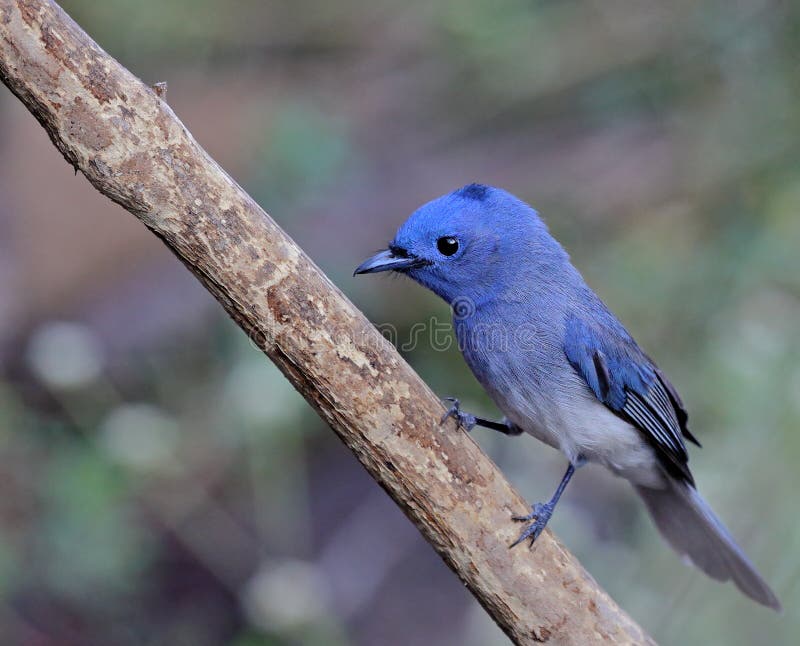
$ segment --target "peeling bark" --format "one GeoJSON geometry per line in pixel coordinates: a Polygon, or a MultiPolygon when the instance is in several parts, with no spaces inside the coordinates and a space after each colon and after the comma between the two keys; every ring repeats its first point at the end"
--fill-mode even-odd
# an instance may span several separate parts
{"type": "Polygon", "coordinates": [[[43,126],[62,155],[103,194],[124,207],[167,244],[296,387],[402,509],[508,636],[518,644],[654,643],[614,602],[547,530],[532,549],[507,549],[519,531],[509,516],[527,512],[527,505],[469,436],[450,423],[438,425],[443,409],[435,396],[382,336],[257,204],[202,149],[164,101],[162,91],[149,88],[96,45],[55,3],[44,0],[0,0],[0,77],[43,126]]]}

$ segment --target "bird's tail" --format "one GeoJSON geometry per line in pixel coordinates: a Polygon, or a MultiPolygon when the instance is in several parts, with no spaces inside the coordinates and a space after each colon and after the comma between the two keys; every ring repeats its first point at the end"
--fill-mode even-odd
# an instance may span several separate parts
{"type": "Polygon", "coordinates": [[[693,486],[670,479],[670,485],[665,489],[653,489],[640,486],[635,487],[645,503],[659,531],[678,553],[687,557],[700,569],[713,579],[724,581],[731,579],[744,594],[759,603],[779,611],[781,607],[779,600],[732,537],[728,531],[693,486]]]}

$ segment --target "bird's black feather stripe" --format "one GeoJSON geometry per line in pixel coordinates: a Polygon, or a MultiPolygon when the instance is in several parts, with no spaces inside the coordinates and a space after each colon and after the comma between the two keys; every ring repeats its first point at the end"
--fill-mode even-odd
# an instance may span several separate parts
{"type": "Polygon", "coordinates": [[[681,437],[682,433],[674,408],[669,401],[668,396],[660,381],[656,380],[649,390],[648,395],[651,395],[648,399],[653,401],[653,403],[657,404],[658,410],[670,430],[675,436],[677,441],[683,446],[683,442],[681,437]]]}
{"type": "Polygon", "coordinates": [[[600,391],[603,401],[608,395],[611,384],[611,379],[604,355],[601,351],[595,350],[592,357],[600,391]]]}
{"type": "Polygon", "coordinates": [[[645,405],[639,397],[634,393],[629,393],[626,403],[623,410],[636,420],[641,425],[642,429],[651,434],[658,443],[671,452],[677,452],[677,448],[673,440],[668,433],[666,433],[660,421],[656,417],[651,409],[645,405]]]}
{"type": "Polygon", "coordinates": [[[656,417],[659,428],[667,434],[671,447],[678,452],[684,454],[686,453],[685,448],[675,416],[666,411],[659,404],[657,396],[659,391],[658,384],[654,384],[648,391],[646,397],[637,396],[650,413],[656,417]],[[652,395],[656,395],[655,399],[652,395]]]}
{"type": "Polygon", "coordinates": [[[628,391],[623,411],[634,424],[647,435],[658,453],[665,461],[665,466],[676,476],[692,484],[694,480],[688,467],[688,455],[677,425],[677,420],[674,420],[674,425],[670,425],[652,404],[652,397],[644,398],[632,391],[628,391]]]}
{"type": "Polygon", "coordinates": [[[678,392],[663,372],[656,368],[656,376],[664,388],[676,416],[683,436],[698,446],[702,446],[701,444],[691,432],[688,428],[688,414],[678,392]]]}

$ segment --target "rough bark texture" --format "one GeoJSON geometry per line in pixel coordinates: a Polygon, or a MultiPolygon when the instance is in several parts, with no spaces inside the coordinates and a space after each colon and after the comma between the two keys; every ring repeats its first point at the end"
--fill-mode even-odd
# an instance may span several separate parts
{"type": "Polygon", "coordinates": [[[520,529],[509,517],[527,511],[526,504],[469,436],[450,422],[440,427],[441,403],[391,346],[260,207],[206,154],[160,96],[98,47],[56,4],[43,0],[0,0],[0,78],[37,118],[66,159],[102,193],[131,212],[167,244],[286,375],[402,509],[511,639],[520,644],[547,642],[564,644],[617,643],[652,643],[643,631],[619,608],[548,531],[542,535],[533,550],[508,548],[520,529]]]}

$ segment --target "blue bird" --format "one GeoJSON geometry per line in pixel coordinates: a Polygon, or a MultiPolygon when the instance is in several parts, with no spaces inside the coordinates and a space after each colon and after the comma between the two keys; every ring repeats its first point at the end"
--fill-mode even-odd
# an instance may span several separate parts
{"type": "Polygon", "coordinates": [[[533,543],[543,530],[575,470],[587,461],[598,463],[632,483],[668,544],[717,581],[732,580],[745,595],[768,607],[780,610],[779,600],[696,489],[688,464],[687,441],[700,445],[687,428],[687,413],[675,388],[588,285],[533,208],[505,190],[473,183],[422,206],[401,226],[388,248],[359,265],[354,274],[394,271],[405,274],[452,305],[455,334],[464,357],[472,372],[506,417],[501,423],[483,419],[462,411],[454,397],[444,419],[453,416],[468,431],[478,424],[511,435],[528,433],[565,454],[570,464],[550,501],[534,505],[530,514],[513,518],[529,523],[513,546],[527,539],[533,543]]]}

